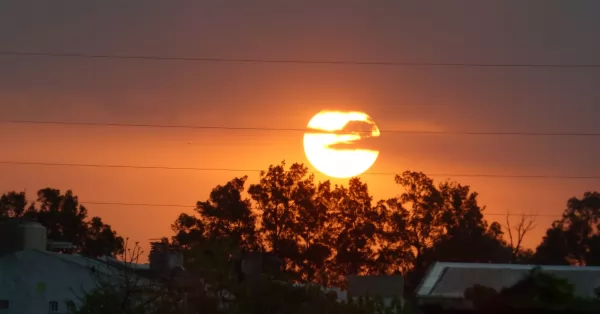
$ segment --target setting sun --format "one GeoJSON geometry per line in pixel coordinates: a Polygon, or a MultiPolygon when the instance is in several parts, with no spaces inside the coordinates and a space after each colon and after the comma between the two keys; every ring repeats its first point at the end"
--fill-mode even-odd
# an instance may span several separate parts
{"type": "Polygon", "coordinates": [[[378,137],[381,133],[373,121],[367,114],[360,112],[321,111],[310,120],[307,127],[312,130],[317,130],[321,132],[308,131],[304,136],[304,148],[308,161],[319,171],[329,176],[339,178],[346,178],[356,176],[368,170],[375,162],[380,152],[372,149],[358,148],[352,144],[361,144],[357,141],[371,137],[378,137]],[[351,122],[361,122],[368,126],[369,130],[365,131],[346,129],[351,122]],[[335,148],[334,145],[347,145],[352,148],[335,148]]]}

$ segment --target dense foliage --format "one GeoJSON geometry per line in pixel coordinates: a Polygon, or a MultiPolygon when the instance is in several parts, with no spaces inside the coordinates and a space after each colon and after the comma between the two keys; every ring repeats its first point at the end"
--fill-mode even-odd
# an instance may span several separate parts
{"type": "MultiPolygon", "coordinates": [[[[407,279],[408,290],[417,284],[428,267],[436,261],[600,265],[600,192],[586,192],[583,197],[570,199],[561,218],[551,224],[539,246],[533,251],[521,247],[523,238],[533,225],[523,217],[516,227],[488,221],[484,218],[485,207],[478,203],[478,194],[467,185],[451,181],[435,182],[423,173],[407,171],[395,177],[399,195],[392,199],[375,201],[369,192],[367,184],[359,178],[351,178],[347,185],[335,185],[328,181],[318,183],[303,164],[293,164],[289,167],[283,162],[263,170],[257,183],[247,184],[247,177],[238,177],[215,187],[205,200],[197,202],[195,215],[181,214],[172,225],[174,235],[169,241],[185,249],[185,267],[213,283],[213,287],[237,291],[237,301],[247,313],[248,307],[276,306],[272,303],[259,305],[262,299],[249,297],[233,283],[223,279],[227,277],[219,265],[229,265],[232,257],[247,252],[271,252],[282,261],[285,281],[344,287],[346,275],[388,274],[403,273],[407,279]]],[[[123,239],[98,217],[88,219],[86,210],[71,191],[62,194],[57,190],[47,188],[39,191],[35,202],[29,202],[24,192],[9,192],[0,197],[0,220],[15,219],[34,219],[47,226],[50,240],[70,241],[79,247],[81,253],[89,256],[116,255],[123,252],[123,239]]],[[[267,300],[297,298],[286,303],[290,311],[279,309],[277,313],[302,313],[292,311],[329,301],[327,295],[304,289],[305,293],[289,292],[296,288],[273,287],[274,282],[268,282],[263,294],[274,293],[267,300]]],[[[479,295],[478,299],[495,298],[495,292],[479,287],[469,293],[479,295]]],[[[206,311],[210,298],[201,297],[206,291],[196,290],[194,299],[207,303],[198,306],[206,311]]],[[[114,290],[103,291],[104,298],[114,297],[114,290]]],[[[327,313],[335,313],[339,303],[326,303],[333,308],[327,313]]],[[[310,308],[311,312],[322,313],[317,308],[310,308]]],[[[91,297],[86,302],[91,304],[95,300],[91,297]]],[[[559,300],[561,295],[550,297],[559,300]]]]}
{"type": "Polygon", "coordinates": [[[406,171],[394,179],[403,193],[397,198],[375,202],[369,192],[367,185],[358,178],[351,179],[347,186],[332,185],[329,181],[316,182],[306,167],[300,164],[294,164],[287,168],[283,162],[263,172],[258,183],[245,187],[247,177],[236,178],[213,189],[208,199],[197,203],[197,217],[182,213],[172,226],[175,234],[173,241],[187,248],[212,240],[228,238],[233,249],[272,251],[283,261],[286,272],[301,282],[316,282],[327,285],[343,286],[347,274],[387,274],[413,272],[417,278],[435,260],[482,261],[506,262],[510,258],[511,250],[502,238],[502,229],[499,223],[488,223],[483,217],[483,208],[478,204],[477,194],[468,187],[455,182],[443,182],[437,185],[423,173],[406,171]]]}
{"type": "Polygon", "coordinates": [[[106,255],[113,256],[122,252],[124,240],[113,231],[110,225],[104,223],[100,217],[95,217],[88,219],[88,213],[86,208],[78,203],[78,198],[70,190],[62,195],[59,190],[48,188],[38,190],[36,202],[28,202],[25,192],[10,192],[0,196],[0,222],[11,219],[21,219],[38,221],[48,229],[48,240],[70,242],[76,246],[79,253],[92,257],[97,257],[106,255]]]}

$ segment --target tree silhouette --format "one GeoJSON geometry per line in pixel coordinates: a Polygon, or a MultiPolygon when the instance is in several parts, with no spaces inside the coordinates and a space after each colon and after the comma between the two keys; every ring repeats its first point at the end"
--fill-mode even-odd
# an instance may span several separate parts
{"type": "Polygon", "coordinates": [[[123,238],[117,236],[116,232],[112,230],[111,226],[103,223],[100,217],[94,217],[86,224],[87,226],[83,243],[81,247],[81,252],[83,255],[95,257],[102,256],[114,256],[122,253],[124,248],[123,238]]]}
{"type": "MultiPolygon", "coordinates": [[[[483,217],[483,208],[478,205],[476,192],[471,192],[469,187],[453,182],[443,182],[436,186],[431,178],[422,173],[408,171],[396,177],[396,182],[404,190],[400,197],[374,203],[366,184],[357,178],[350,179],[347,186],[333,185],[328,181],[316,183],[304,165],[296,163],[287,168],[284,161],[261,172],[259,183],[250,185],[247,191],[251,201],[243,198],[246,177],[236,178],[213,189],[207,201],[197,203],[198,218],[182,213],[172,226],[176,243],[188,248],[229,237],[241,247],[250,250],[261,250],[273,252],[284,262],[287,273],[292,274],[297,281],[343,286],[347,275],[383,274],[404,273],[410,270],[421,275],[432,261],[438,260],[507,262],[510,258],[510,250],[502,238],[502,227],[497,223],[488,224],[483,217]],[[253,207],[257,209],[257,218],[252,211],[253,207]]],[[[232,247],[230,255],[235,253],[232,247]]]]}
{"type": "Polygon", "coordinates": [[[3,194],[0,198],[0,220],[12,218],[22,218],[35,212],[35,208],[29,206],[26,196],[26,192],[19,192],[13,191],[3,194]]]}
{"type": "MultiPolygon", "coordinates": [[[[231,282],[232,261],[248,252],[271,252],[284,262],[287,278],[292,281],[344,287],[346,276],[403,273],[409,286],[418,283],[429,266],[436,261],[514,263],[600,265],[600,192],[586,192],[582,198],[569,198],[561,219],[554,222],[535,252],[522,248],[523,237],[533,228],[533,221],[523,217],[516,228],[504,228],[497,222],[488,223],[484,217],[485,207],[479,204],[478,195],[470,186],[451,181],[435,182],[424,173],[407,171],[394,178],[400,190],[399,197],[374,202],[366,183],[357,178],[350,179],[347,185],[333,185],[328,181],[318,183],[303,164],[295,163],[288,166],[284,161],[261,172],[258,182],[247,187],[248,176],[235,178],[215,187],[204,201],[197,201],[195,215],[183,213],[172,223],[173,241],[184,249],[186,269],[206,280],[235,286],[240,283],[231,282]]],[[[0,196],[0,220],[35,220],[47,227],[49,240],[70,242],[78,246],[78,253],[93,257],[123,254],[123,239],[98,217],[88,218],[88,212],[71,190],[62,193],[58,189],[46,188],[38,191],[35,202],[28,201],[25,192],[10,192],[0,196]]],[[[523,284],[546,282],[543,276],[532,276],[523,284]]],[[[214,284],[211,292],[218,293],[226,287],[214,284]]],[[[279,288],[266,283],[276,296],[279,288]]],[[[471,289],[469,295],[488,292],[471,289]]],[[[206,288],[197,286],[198,292],[206,288]]]]}
{"type": "Polygon", "coordinates": [[[441,193],[435,186],[432,180],[423,173],[406,171],[401,175],[396,176],[395,181],[402,187],[404,191],[397,200],[387,202],[396,217],[395,222],[398,229],[403,231],[403,235],[405,240],[412,248],[415,254],[413,267],[420,269],[426,267],[424,259],[424,255],[428,249],[432,247],[434,243],[442,237],[445,231],[445,227],[442,223],[443,213],[443,199],[441,193]],[[406,220],[399,220],[403,218],[406,220]]]}
{"type": "Polygon", "coordinates": [[[253,212],[250,200],[243,197],[244,187],[247,177],[235,178],[223,185],[219,185],[212,190],[207,201],[198,201],[195,211],[198,213],[198,217],[182,213],[172,225],[172,229],[176,234],[172,239],[174,243],[185,249],[184,254],[186,268],[194,270],[197,274],[201,274],[203,278],[224,276],[221,268],[229,263],[231,258],[242,250],[253,251],[262,249],[256,230],[256,218],[253,212]]]}
{"type": "Polygon", "coordinates": [[[259,183],[250,186],[248,192],[257,205],[261,218],[260,232],[266,249],[276,254],[284,263],[284,268],[289,271],[295,271],[299,260],[303,257],[298,239],[297,217],[301,211],[310,211],[313,201],[315,192],[314,185],[314,176],[308,174],[308,169],[303,165],[295,163],[286,172],[285,165],[285,160],[278,165],[269,167],[267,171],[261,171],[259,183]]]}
{"type": "Polygon", "coordinates": [[[179,216],[171,226],[171,228],[175,233],[172,239],[174,243],[180,246],[185,249],[189,249],[195,245],[202,243],[205,239],[205,227],[201,220],[198,219],[194,216],[185,213],[179,214],[179,216]]]}
{"type": "Polygon", "coordinates": [[[114,232],[110,225],[104,224],[100,217],[93,217],[90,221],[86,220],[88,215],[87,210],[84,206],[80,205],[77,196],[70,190],[63,195],[58,189],[46,188],[38,191],[36,201],[40,205],[36,206],[35,202],[29,203],[24,192],[10,192],[0,196],[0,219],[24,219],[37,221],[47,228],[49,241],[68,241],[78,247],[78,252],[87,256],[96,257],[104,255],[114,256],[123,250],[123,239],[114,232]]]}
{"type": "Polygon", "coordinates": [[[334,229],[333,241],[335,252],[332,268],[338,276],[337,281],[339,286],[347,275],[364,275],[377,268],[372,263],[377,254],[374,248],[376,244],[377,225],[382,215],[371,203],[373,197],[369,194],[367,185],[358,178],[352,178],[347,188],[343,186],[336,186],[332,193],[332,207],[330,211],[334,229]]]}
{"type": "Polygon", "coordinates": [[[600,265],[600,193],[596,192],[586,192],[581,199],[574,197],[568,200],[567,207],[564,211],[561,219],[553,222],[552,226],[548,229],[541,243],[537,248],[533,259],[540,264],[549,264],[566,265],[570,264],[594,266],[600,265]]]}
{"type": "Polygon", "coordinates": [[[386,201],[379,201],[376,205],[375,209],[378,215],[375,224],[377,229],[375,234],[376,240],[375,252],[376,256],[371,265],[371,272],[378,274],[393,274],[404,273],[411,269],[414,264],[415,256],[413,249],[406,233],[410,212],[404,209],[398,199],[393,198],[386,201]]]}
{"type": "Polygon", "coordinates": [[[477,198],[478,194],[470,191],[470,187],[454,182],[441,182],[439,188],[443,201],[443,211],[441,223],[446,228],[445,233],[435,244],[432,248],[434,260],[465,262],[497,262],[504,263],[509,261],[509,251],[506,244],[499,235],[504,234],[499,223],[492,223],[489,227],[487,222],[483,217],[484,207],[479,206],[477,198]]]}
{"type": "Polygon", "coordinates": [[[483,208],[478,205],[476,192],[471,192],[469,186],[464,186],[455,182],[441,182],[437,187],[431,178],[422,173],[407,171],[400,175],[396,176],[396,183],[401,186],[403,193],[397,198],[388,200],[385,204],[389,211],[388,220],[396,234],[396,243],[400,246],[396,254],[404,259],[405,263],[410,263],[403,268],[410,269],[407,279],[410,287],[416,285],[424,274],[431,263],[438,261],[471,262],[507,262],[510,257],[510,252],[502,238],[502,230],[500,224],[494,222],[488,227],[487,221],[483,217],[483,208]],[[409,250],[402,251],[406,246],[409,250]]]}
{"type": "Polygon", "coordinates": [[[535,217],[529,217],[529,218],[525,215],[521,215],[520,219],[517,224],[514,228],[514,232],[510,222],[510,214],[507,214],[506,219],[506,227],[508,235],[510,246],[512,251],[511,256],[510,262],[513,263],[517,262],[520,259],[530,259],[534,252],[530,250],[526,250],[522,248],[522,243],[526,235],[537,226],[533,223],[535,223],[535,217]]]}
{"type": "Polygon", "coordinates": [[[242,197],[247,176],[239,178],[235,178],[227,183],[223,186],[220,185],[213,189],[208,200],[204,202],[197,202],[197,206],[196,210],[200,215],[200,221],[204,226],[205,232],[204,236],[209,240],[214,240],[226,238],[230,238],[233,244],[241,248],[252,250],[258,249],[259,247],[255,230],[256,224],[255,216],[252,211],[250,200],[242,197]]]}
{"type": "MultiPolygon", "coordinates": [[[[399,197],[375,202],[369,192],[367,184],[356,178],[349,179],[347,186],[333,185],[328,181],[317,183],[304,165],[295,163],[287,167],[284,161],[261,172],[259,183],[251,184],[245,192],[246,177],[236,178],[212,190],[207,201],[197,203],[198,218],[182,213],[172,226],[176,234],[174,240],[185,248],[191,248],[195,245],[210,247],[209,243],[216,241],[221,249],[227,238],[235,244],[223,252],[221,258],[227,259],[236,254],[235,247],[241,247],[251,251],[271,251],[284,262],[286,271],[295,281],[312,282],[343,287],[347,275],[386,274],[405,273],[409,286],[418,283],[428,267],[435,261],[517,263],[531,262],[532,251],[521,248],[523,237],[533,226],[533,222],[523,219],[516,229],[508,229],[510,244],[504,239],[506,233],[498,222],[488,223],[484,217],[485,207],[478,203],[478,194],[468,186],[452,181],[436,183],[424,173],[407,171],[395,177],[395,181],[401,191],[399,197]],[[249,199],[244,198],[244,192],[248,193],[249,199]]],[[[541,263],[574,263],[590,265],[600,263],[598,221],[600,214],[598,192],[589,192],[581,199],[571,199],[562,219],[554,223],[534,256],[541,263]]]]}
{"type": "Polygon", "coordinates": [[[315,186],[314,182],[305,181],[301,190],[305,195],[301,209],[298,211],[294,227],[294,231],[297,235],[300,254],[298,260],[294,262],[298,267],[299,277],[304,281],[311,282],[315,281],[325,283],[329,280],[326,275],[327,263],[333,253],[331,248],[332,238],[332,227],[333,221],[329,209],[332,196],[331,185],[329,181],[323,182],[315,186]]]}
{"type": "Polygon", "coordinates": [[[78,199],[70,190],[63,195],[56,189],[47,188],[39,191],[37,200],[40,204],[38,209],[37,220],[47,228],[48,232],[48,238],[57,241],[67,241],[81,248],[84,244],[87,225],[84,219],[87,218],[87,209],[83,206],[79,204],[78,199]]]}

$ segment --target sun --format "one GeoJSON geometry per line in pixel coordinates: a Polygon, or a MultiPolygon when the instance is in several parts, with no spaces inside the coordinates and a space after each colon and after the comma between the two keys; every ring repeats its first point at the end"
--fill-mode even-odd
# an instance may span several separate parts
{"type": "Polygon", "coordinates": [[[340,178],[347,178],[357,176],[368,170],[374,164],[378,157],[380,151],[364,148],[357,148],[360,140],[371,137],[377,137],[381,134],[374,122],[366,113],[360,112],[328,111],[321,111],[310,120],[307,126],[309,130],[304,135],[304,148],[308,161],[319,171],[331,177],[340,178]],[[357,124],[369,128],[366,130],[353,130],[349,127],[351,123],[357,124]],[[347,148],[331,147],[335,146],[347,146],[347,148]]]}

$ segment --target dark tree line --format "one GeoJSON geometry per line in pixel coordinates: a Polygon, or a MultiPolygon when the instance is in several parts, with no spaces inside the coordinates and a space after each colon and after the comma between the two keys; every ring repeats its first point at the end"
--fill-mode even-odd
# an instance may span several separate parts
{"type": "Polygon", "coordinates": [[[209,239],[228,238],[233,249],[272,251],[284,261],[285,269],[300,281],[313,281],[326,284],[343,285],[347,274],[390,274],[411,271],[418,275],[425,271],[433,260],[484,261],[506,262],[512,252],[502,238],[502,227],[497,223],[488,224],[482,214],[483,208],[477,204],[477,195],[467,187],[454,182],[444,182],[436,186],[432,180],[422,173],[408,171],[396,177],[396,182],[404,192],[397,198],[375,202],[369,193],[367,185],[358,178],[351,179],[347,186],[334,186],[328,181],[317,183],[302,164],[293,164],[288,170],[283,162],[262,173],[259,183],[244,188],[247,177],[236,178],[226,184],[215,187],[206,202],[197,202],[198,218],[183,213],[172,226],[176,234],[174,241],[186,247],[191,247],[209,239]]]}
{"type": "Polygon", "coordinates": [[[213,189],[206,201],[197,203],[196,215],[181,214],[172,226],[175,234],[173,241],[188,249],[218,240],[227,245],[225,252],[236,252],[240,250],[273,252],[283,261],[286,272],[299,281],[343,286],[345,276],[352,275],[405,273],[415,285],[431,263],[435,261],[558,264],[600,265],[600,246],[600,193],[588,191],[582,199],[570,199],[562,218],[554,222],[535,251],[524,249],[521,244],[524,237],[533,227],[533,221],[523,217],[517,226],[503,226],[497,222],[488,222],[484,217],[485,207],[478,203],[478,194],[465,185],[451,181],[436,183],[423,173],[407,171],[395,177],[395,181],[401,194],[396,198],[374,201],[368,190],[367,184],[356,178],[350,179],[347,186],[333,185],[328,181],[318,183],[303,164],[293,164],[288,169],[283,161],[261,173],[259,182],[246,186],[247,177],[236,178],[213,189]]]}
{"type": "Polygon", "coordinates": [[[76,246],[78,252],[86,256],[95,257],[106,255],[114,256],[123,250],[123,238],[119,237],[112,229],[110,225],[104,223],[100,217],[93,217],[89,220],[87,209],[78,203],[78,198],[70,190],[63,194],[59,190],[47,188],[38,191],[36,201],[28,201],[25,192],[10,192],[0,196],[0,222],[12,219],[30,220],[39,222],[48,229],[48,239],[52,241],[62,241],[69,242],[76,246]]]}
{"type": "Polygon", "coordinates": [[[562,219],[553,222],[551,227],[547,230],[542,242],[538,247],[534,259],[538,263],[545,264],[566,265],[570,264],[596,266],[600,265],[600,193],[596,192],[586,192],[582,199],[574,198],[568,199],[567,206],[562,215],[562,219]]]}
{"type": "MultiPolygon", "coordinates": [[[[206,200],[197,202],[195,215],[181,214],[171,226],[175,234],[171,240],[186,250],[188,266],[199,262],[198,251],[210,252],[216,261],[222,262],[243,251],[271,251],[283,261],[286,274],[296,281],[342,286],[346,275],[406,273],[409,283],[415,285],[431,263],[437,261],[516,263],[600,265],[600,192],[586,192],[582,198],[571,198],[561,218],[552,223],[542,241],[535,250],[524,249],[521,244],[525,234],[534,227],[531,220],[523,218],[517,226],[504,225],[484,219],[485,207],[478,203],[478,194],[468,186],[452,181],[435,182],[423,173],[408,171],[394,177],[400,196],[386,200],[373,200],[366,183],[357,178],[350,179],[347,185],[334,185],[328,181],[318,183],[303,164],[293,164],[288,168],[284,162],[262,171],[259,182],[248,184],[246,176],[235,178],[213,189],[206,200]]],[[[87,212],[70,190],[65,193],[49,188],[38,191],[36,202],[28,201],[24,192],[10,192],[0,197],[0,221],[12,218],[35,219],[48,228],[50,240],[70,241],[80,247],[81,253],[91,256],[116,255],[123,250],[123,239],[98,217],[88,218],[87,212]]]]}

